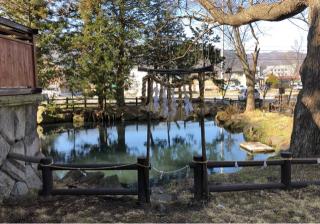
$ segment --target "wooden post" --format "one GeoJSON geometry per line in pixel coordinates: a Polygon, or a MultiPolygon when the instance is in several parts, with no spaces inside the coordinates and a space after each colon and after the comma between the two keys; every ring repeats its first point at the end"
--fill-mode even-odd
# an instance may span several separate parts
{"type": "Polygon", "coordinates": [[[146,77],[143,78],[142,89],[142,94],[141,98],[143,106],[144,105],[146,105],[146,77]]]}
{"type": "Polygon", "coordinates": [[[269,112],[273,111],[272,110],[272,105],[273,104],[269,103],[269,112]]]}
{"type": "Polygon", "coordinates": [[[40,166],[43,165],[47,165],[51,164],[52,160],[51,158],[44,158],[40,160],[40,164],[39,167],[42,171],[42,185],[43,183],[42,189],[40,193],[40,195],[45,196],[50,196],[53,188],[53,179],[52,170],[50,167],[46,166],[40,166]]]}
{"type": "Polygon", "coordinates": [[[192,82],[193,82],[192,80],[189,84],[189,89],[190,101],[192,101],[192,96],[193,98],[192,91],[192,82]]]}
{"type": "Polygon", "coordinates": [[[87,99],[85,95],[84,97],[84,107],[86,110],[87,106],[87,99]]]}
{"type": "Polygon", "coordinates": [[[281,183],[284,184],[286,189],[290,189],[291,187],[291,167],[292,153],[290,152],[281,152],[281,156],[284,160],[284,164],[281,165],[281,183]]]}
{"type": "Polygon", "coordinates": [[[194,168],[194,195],[195,199],[200,200],[204,199],[207,200],[208,198],[209,193],[208,190],[208,181],[207,168],[207,164],[204,159],[203,156],[194,156],[195,165],[194,168]]]}
{"type": "Polygon", "coordinates": [[[138,97],[136,97],[136,106],[138,106],[138,97]]]}
{"type": "Polygon", "coordinates": [[[146,158],[141,157],[137,159],[137,163],[139,164],[138,169],[138,200],[140,204],[150,203],[150,196],[149,177],[149,163],[147,159],[148,158],[146,158]]]}
{"type": "Polygon", "coordinates": [[[68,105],[69,101],[68,96],[66,99],[66,109],[68,109],[68,105]]]}

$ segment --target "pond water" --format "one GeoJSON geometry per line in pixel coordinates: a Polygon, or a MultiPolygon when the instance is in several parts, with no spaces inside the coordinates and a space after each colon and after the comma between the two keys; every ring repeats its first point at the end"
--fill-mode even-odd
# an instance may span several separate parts
{"type": "MultiPolygon", "coordinates": [[[[53,157],[55,162],[64,163],[135,163],[138,156],[146,156],[147,132],[147,123],[119,123],[114,125],[108,125],[86,124],[81,127],[75,127],[71,124],[43,126],[43,133],[39,136],[41,137],[42,151],[47,155],[53,157]]],[[[194,154],[201,154],[201,131],[200,122],[194,121],[179,121],[177,122],[156,122],[151,124],[151,140],[150,161],[153,167],[161,171],[173,171],[184,167],[191,162],[194,154]]],[[[211,120],[204,120],[205,133],[206,151],[208,160],[264,160],[271,155],[263,154],[250,155],[239,147],[240,143],[244,141],[243,134],[233,134],[219,127],[211,120]]],[[[122,182],[128,183],[136,181],[136,175],[132,174],[133,171],[107,171],[117,174],[122,182]]],[[[213,169],[209,171],[210,173],[221,172],[235,172],[239,169],[233,168],[226,169],[213,169]]],[[[150,176],[162,179],[162,175],[153,169],[150,176]]],[[[178,175],[188,175],[188,168],[180,170],[182,174],[172,173],[178,175]]]]}

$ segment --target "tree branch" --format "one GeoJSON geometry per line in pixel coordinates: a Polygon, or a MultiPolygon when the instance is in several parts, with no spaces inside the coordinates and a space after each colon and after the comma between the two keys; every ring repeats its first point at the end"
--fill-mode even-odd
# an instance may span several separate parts
{"type": "Polygon", "coordinates": [[[215,6],[214,2],[207,0],[198,0],[199,3],[207,10],[217,23],[224,25],[240,26],[243,25],[262,20],[267,21],[278,21],[286,19],[298,14],[308,7],[308,0],[284,0],[280,2],[274,3],[261,3],[252,5],[245,9],[241,9],[240,11],[235,14],[224,13],[221,9],[215,6]]]}

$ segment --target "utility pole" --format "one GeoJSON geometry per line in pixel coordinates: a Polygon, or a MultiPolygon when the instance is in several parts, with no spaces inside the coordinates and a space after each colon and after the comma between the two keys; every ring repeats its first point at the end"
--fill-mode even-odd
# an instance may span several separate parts
{"type": "MultiPolygon", "coordinates": [[[[225,41],[225,25],[222,25],[222,45],[221,56],[223,59],[224,55],[225,41]]],[[[220,72],[221,78],[220,76],[221,80],[222,80],[224,76],[224,63],[222,60],[221,65],[221,74],[220,72]]],[[[222,9],[224,13],[224,0],[222,0],[222,9]]]]}

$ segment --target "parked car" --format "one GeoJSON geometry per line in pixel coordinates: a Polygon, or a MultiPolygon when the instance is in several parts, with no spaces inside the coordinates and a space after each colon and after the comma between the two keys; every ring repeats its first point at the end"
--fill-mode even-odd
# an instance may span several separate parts
{"type": "MultiPolygon", "coordinates": [[[[240,100],[246,100],[247,96],[247,89],[242,89],[244,90],[241,90],[239,95],[238,98],[240,100]]],[[[256,88],[254,91],[254,96],[255,100],[260,99],[260,94],[258,90],[256,88]]]]}
{"type": "Polygon", "coordinates": [[[230,85],[228,88],[228,90],[235,91],[233,90],[237,90],[237,86],[235,85],[230,85]]]}
{"type": "Polygon", "coordinates": [[[49,98],[51,98],[55,97],[60,96],[61,92],[59,88],[55,87],[49,87],[47,88],[42,90],[42,94],[47,94],[49,98]]]}
{"type": "Polygon", "coordinates": [[[293,84],[293,89],[300,90],[302,90],[303,86],[299,84],[295,84],[294,86],[293,84]]]}
{"type": "Polygon", "coordinates": [[[237,85],[237,90],[241,91],[242,90],[246,89],[247,88],[243,85],[239,85],[238,87],[237,85]]]}

